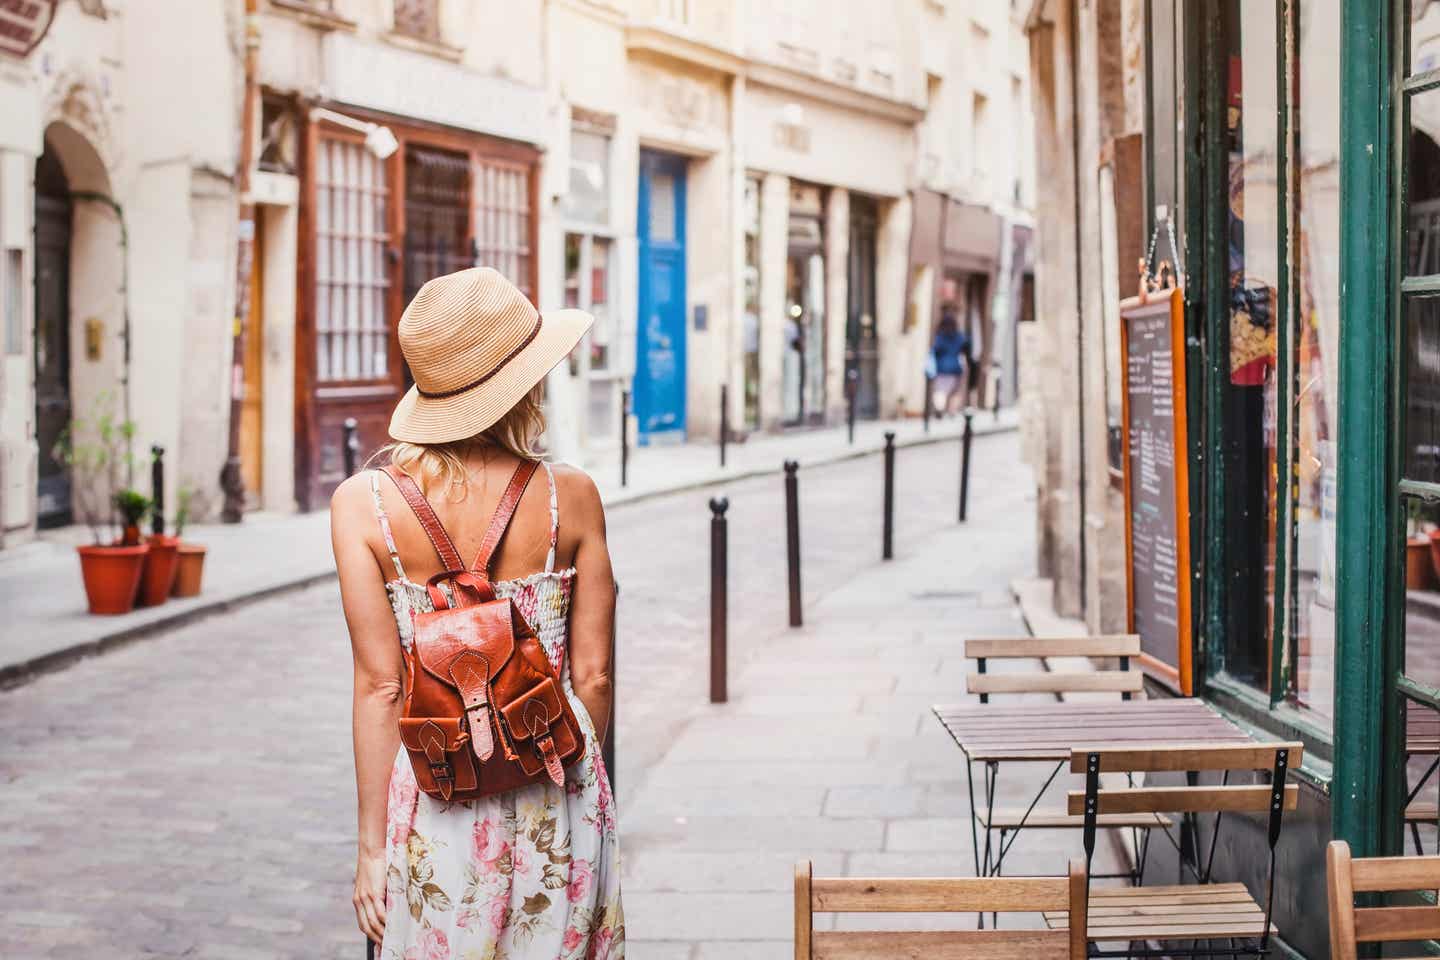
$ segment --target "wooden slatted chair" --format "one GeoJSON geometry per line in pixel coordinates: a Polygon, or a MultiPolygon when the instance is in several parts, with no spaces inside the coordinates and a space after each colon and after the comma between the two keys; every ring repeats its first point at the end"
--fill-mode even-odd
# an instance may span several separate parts
{"type": "MultiPolygon", "coordinates": [[[[965,644],[965,656],[977,662],[977,671],[967,675],[967,692],[979,695],[981,703],[989,703],[990,694],[1048,693],[1053,694],[1112,692],[1127,700],[1143,690],[1143,672],[1130,670],[1132,660],[1141,654],[1140,636],[1132,634],[1073,637],[1015,637],[969,638],[965,644]],[[1052,657],[1118,659],[1118,669],[1087,671],[1047,671],[1039,673],[988,673],[989,660],[1032,660],[1052,657]]],[[[1059,811],[1013,808],[993,809],[988,805],[973,812],[977,822],[987,835],[983,861],[976,869],[985,874],[997,873],[1010,846],[1006,837],[1022,828],[1049,829],[1082,829],[1085,818],[1059,811]],[[998,831],[998,843],[991,843],[990,831],[998,831]]],[[[1152,814],[1114,814],[1100,818],[1101,827],[1145,831],[1174,825],[1167,816],[1152,814]]],[[[1138,879],[1143,874],[1144,852],[1132,876],[1138,879]]],[[[986,798],[993,795],[987,770],[986,798]]],[[[1143,844],[1137,836],[1136,847],[1143,852],[1143,844]]]]}
{"type": "Polygon", "coordinates": [[[1030,637],[970,638],[965,643],[965,657],[977,660],[977,672],[967,675],[967,691],[979,695],[981,703],[988,703],[990,695],[996,693],[1047,693],[1059,695],[1069,693],[1119,692],[1124,700],[1143,690],[1143,673],[1129,670],[1131,659],[1139,657],[1141,650],[1139,635],[1129,634],[1085,637],[1030,637]],[[1120,668],[1113,670],[994,674],[987,672],[988,661],[996,659],[1042,659],[1052,657],[1118,658],[1120,668]]]}
{"type": "MultiPolygon", "coordinates": [[[[1221,953],[1258,956],[1267,953],[1270,935],[1276,932],[1271,920],[1275,874],[1274,852],[1285,810],[1296,809],[1299,788],[1286,782],[1288,771],[1301,763],[1303,746],[1294,742],[1219,746],[1185,746],[1100,750],[1077,749],[1072,753],[1071,770],[1086,776],[1086,790],[1069,793],[1069,812],[1085,816],[1084,840],[1087,868],[1092,860],[1099,816],[1118,813],[1216,814],[1207,861],[1191,868],[1197,884],[1090,888],[1088,904],[1088,938],[1091,943],[1163,943],[1161,950],[1091,948],[1090,956],[1208,956],[1221,953]],[[1243,884],[1209,882],[1222,816],[1233,813],[1266,814],[1271,862],[1265,904],[1258,904],[1243,884]],[[1224,773],[1219,785],[1201,785],[1187,775],[1187,785],[1101,788],[1101,775],[1112,773],[1137,774],[1155,772],[1224,773]],[[1268,784],[1229,784],[1231,772],[1268,771],[1268,784]],[[1229,940],[1228,948],[1211,947],[1215,940],[1229,940]]],[[[1067,917],[1057,912],[1047,916],[1047,922],[1058,928],[1069,926],[1067,917]]]]}
{"type": "Polygon", "coordinates": [[[1408,893],[1440,890],[1440,856],[1352,859],[1348,843],[1337,840],[1328,845],[1326,862],[1331,952],[1332,960],[1356,960],[1358,943],[1408,942],[1440,939],[1440,907],[1428,905],[1391,905],[1357,908],[1354,901],[1357,893],[1408,893]]]}
{"type": "Polygon", "coordinates": [[[799,861],[795,873],[795,960],[869,960],[876,957],[954,960],[1085,960],[1087,943],[1082,935],[1058,929],[925,931],[818,931],[813,928],[816,913],[1056,913],[1081,917],[1076,929],[1084,929],[1087,879],[1083,863],[1072,860],[1068,877],[1024,878],[814,878],[810,861],[799,861]]]}

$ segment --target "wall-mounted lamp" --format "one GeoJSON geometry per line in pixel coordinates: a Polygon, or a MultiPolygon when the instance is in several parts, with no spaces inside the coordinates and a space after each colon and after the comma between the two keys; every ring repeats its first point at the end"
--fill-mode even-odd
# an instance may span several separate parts
{"type": "Polygon", "coordinates": [[[378,159],[385,160],[398,151],[399,143],[393,132],[386,126],[355,118],[324,108],[313,108],[309,115],[312,121],[323,120],[365,135],[365,148],[378,159]]]}

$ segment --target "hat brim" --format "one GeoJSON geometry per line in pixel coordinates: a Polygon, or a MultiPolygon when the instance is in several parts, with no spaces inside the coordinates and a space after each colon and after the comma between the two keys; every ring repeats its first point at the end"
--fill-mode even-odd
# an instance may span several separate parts
{"type": "Polygon", "coordinates": [[[539,333],[526,347],[513,357],[490,379],[464,392],[440,398],[424,397],[413,385],[402,398],[392,414],[388,432],[393,440],[423,444],[437,444],[472,438],[494,425],[574,349],[593,324],[593,317],[587,312],[575,309],[544,311],[539,333]]]}

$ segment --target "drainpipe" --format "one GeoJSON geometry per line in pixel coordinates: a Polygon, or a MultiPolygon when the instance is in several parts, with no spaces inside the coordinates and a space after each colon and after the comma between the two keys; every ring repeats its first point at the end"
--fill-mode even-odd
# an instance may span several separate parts
{"type": "Polygon", "coordinates": [[[249,310],[249,297],[254,254],[255,208],[251,194],[252,170],[254,166],[255,132],[260,95],[258,77],[258,54],[260,39],[257,0],[245,0],[244,92],[237,183],[239,202],[235,311],[233,329],[228,445],[228,455],[220,476],[224,499],[221,515],[225,523],[238,523],[242,519],[245,493],[240,460],[241,415],[244,386],[245,328],[249,310]]]}
{"type": "Polygon", "coordinates": [[[1079,552],[1080,606],[1082,618],[1086,616],[1088,604],[1086,466],[1085,344],[1083,298],[1084,273],[1082,260],[1083,240],[1080,211],[1081,202],[1080,117],[1078,78],[1079,26],[1078,0],[1069,0],[1069,51],[1072,112],[1072,162],[1075,202],[1074,229],[1078,389],[1077,406],[1078,420],[1079,552]]]}
{"type": "MultiPolygon", "coordinates": [[[[106,194],[92,191],[75,191],[70,194],[72,202],[91,202],[103,205],[113,211],[119,223],[122,267],[118,293],[122,303],[122,367],[120,375],[123,421],[129,424],[132,420],[132,411],[130,381],[132,346],[130,304],[128,292],[128,276],[129,266],[128,233],[123,208],[114,198],[106,194]]],[[[126,485],[133,488],[133,437],[126,437],[126,485]]]]}

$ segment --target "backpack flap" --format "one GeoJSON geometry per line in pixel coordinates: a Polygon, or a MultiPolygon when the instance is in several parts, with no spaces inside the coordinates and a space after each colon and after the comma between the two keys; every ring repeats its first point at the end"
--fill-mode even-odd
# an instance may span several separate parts
{"type": "Polygon", "coordinates": [[[458,686],[451,673],[451,665],[459,655],[469,650],[481,655],[487,666],[487,678],[493,678],[514,653],[516,638],[513,602],[507,598],[477,605],[417,614],[414,619],[414,648],[423,667],[434,678],[452,687],[458,686]]]}
{"type": "Polygon", "coordinates": [[[506,727],[517,748],[518,760],[526,775],[534,775],[544,768],[557,786],[564,786],[563,760],[573,760],[579,755],[580,741],[560,688],[552,678],[546,677],[525,693],[500,708],[506,727]]]}

